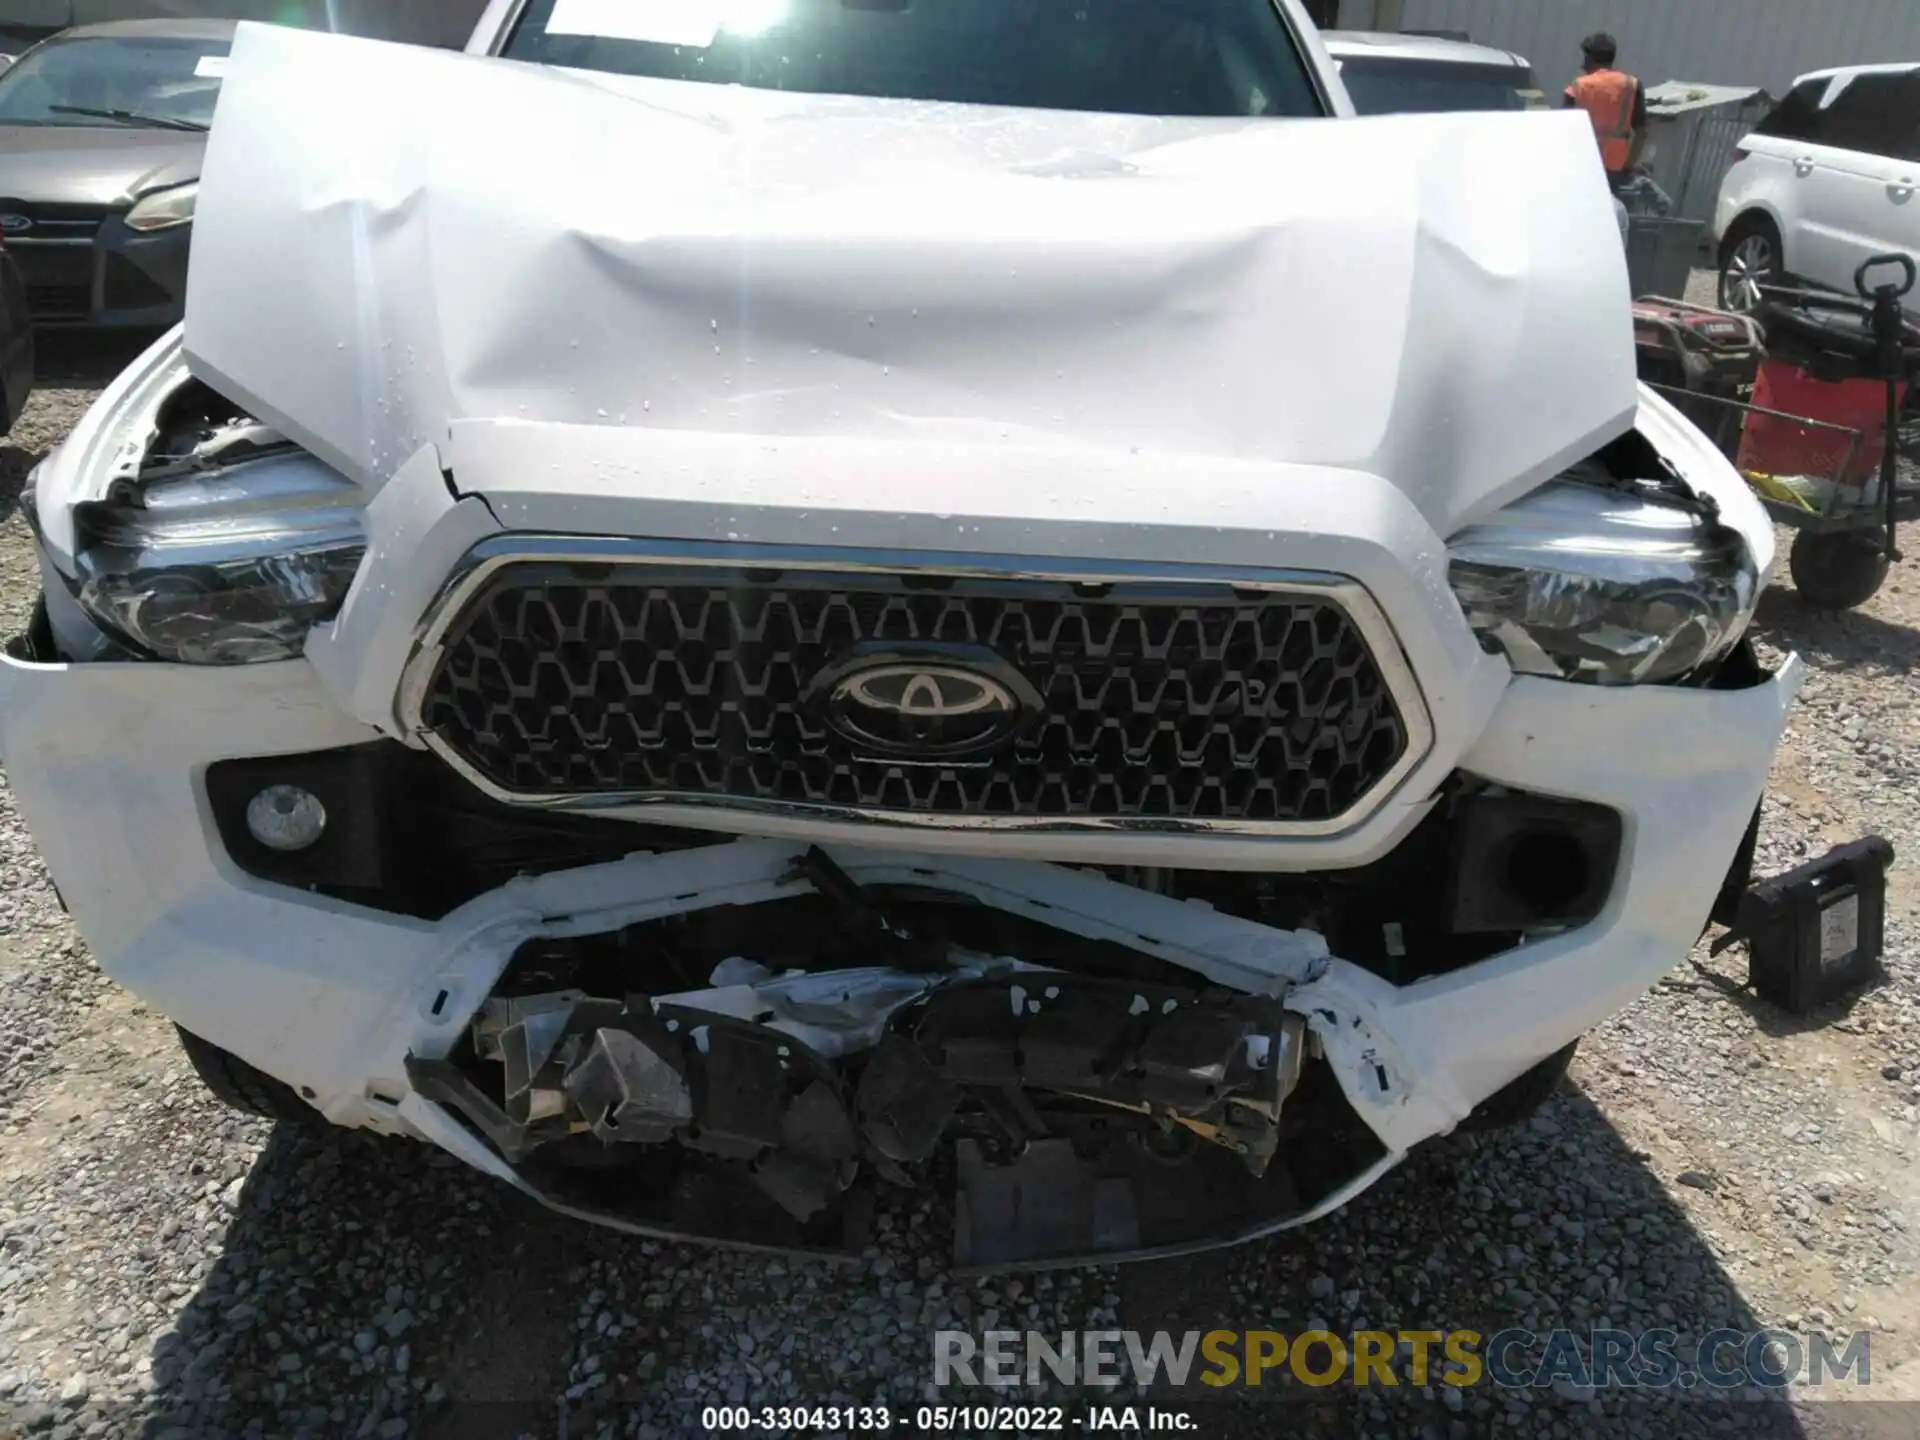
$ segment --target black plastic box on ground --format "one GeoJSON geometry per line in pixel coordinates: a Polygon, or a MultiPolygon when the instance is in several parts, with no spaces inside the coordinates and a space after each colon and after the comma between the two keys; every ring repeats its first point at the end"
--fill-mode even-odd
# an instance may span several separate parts
{"type": "Polygon", "coordinates": [[[1714,949],[1744,938],[1749,949],[1749,981],[1760,996],[1793,1014],[1805,1014],[1844,990],[1865,982],[1877,972],[1884,939],[1886,874],[1895,853],[1889,841],[1876,836],[1836,848],[1824,856],[1783,875],[1756,882],[1742,897],[1733,929],[1714,949]]]}
{"type": "Polygon", "coordinates": [[[1636,298],[1649,295],[1684,296],[1695,264],[1705,228],[1698,221],[1682,217],[1630,214],[1627,249],[1630,294],[1636,298]]]}

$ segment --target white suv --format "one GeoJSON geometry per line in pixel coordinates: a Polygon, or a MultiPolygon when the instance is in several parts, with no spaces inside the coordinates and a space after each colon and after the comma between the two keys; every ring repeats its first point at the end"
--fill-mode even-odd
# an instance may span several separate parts
{"type": "Polygon", "coordinates": [[[1696,941],[1752,824],[1799,668],[1766,673],[1743,634],[1773,561],[1773,527],[1729,462],[1634,377],[1624,260],[1586,118],[1469,113],[1358,120],[1295,0],[686,7],[501,1],[471,56],[242,25],[203,172],[187,320],[112,385],[34,480],[45,606],[0,661],[0,749],[49,868],[102,967],[176,1021],[207,1083],[239,1106],[425,1140],[567,1212],[644,1232],[767,1247],[858,1251],[874,1185],[950,1186],[956,1259],[976,1267],[1170,1252],[1296,1225],[1339,1206],[1437,1132],[1519,1116],[1560,1078],[1576,1037],[1645,990],[1696,941]]]}
{"type": "Polygon", "coordinates": [[[1825,69],[1802,77],[1758,129],[1739,144],[1734,162],[1722,184],[1716,214],[1722,307],[1744,312],[1758,305],[1761,286],[1797,280],[1853,294],[1857,270],[1872,256],[1920,250],[1920,64],[1825,69]]]}
{"type": "Polygon", "coordinates": [[[1548,108],[1528,60],[1516,53],[1444,37],[1353,31],[1323,31],[1321,38],[1359,115],[1467,111],[1498,111],[1548,108]]]}

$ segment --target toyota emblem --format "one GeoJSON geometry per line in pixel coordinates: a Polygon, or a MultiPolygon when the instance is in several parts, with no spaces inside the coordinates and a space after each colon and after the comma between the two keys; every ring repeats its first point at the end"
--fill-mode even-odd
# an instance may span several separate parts
{"type": "Polygon", "coordinates": [[[1039,699],[1017,674],[989,654],[981,664],[966,664],[960,656],[931,655],[878,658],[841,667],[830,677],[824,677],[825,718],[837,733],[863,750],[909,759],[935,760],[959,757],[992,748],[1015,735],[1039,699]]]}

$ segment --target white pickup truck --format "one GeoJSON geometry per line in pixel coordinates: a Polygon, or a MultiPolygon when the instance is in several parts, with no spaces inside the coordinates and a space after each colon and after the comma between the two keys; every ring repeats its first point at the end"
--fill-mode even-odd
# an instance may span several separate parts
{"type": "Polygon", "coordinates": [[[858,1244],[880,1186],[940,1187],[960,1267],[1118,1259],[1242,1240],[1330,1213],[1433,1135],[1520,1116],[1559,1080],[1577,1037],[1650,986],[1699,936],[1748,835],[1799,667],[1764,673],[1744,632],[1773,563],[1772,531],[1735,471],[1635,377],[1623,255],[1585,119],[1474,113],[1358,120],[1296,0],[1087,0],[1073,7],[826,0],[706,0],[681,6],[498,0],[466,56],[245,25],[235,45],[202,177],[186,321],[114,383],[32,482],[45,603],[0,664],[0,738],[11,783],[65,901],[105,971],[174,1019],[208,1084],[240,1106],[425,1140],[567,1212],[644,1233],[830,1254],[858,1244]]]}

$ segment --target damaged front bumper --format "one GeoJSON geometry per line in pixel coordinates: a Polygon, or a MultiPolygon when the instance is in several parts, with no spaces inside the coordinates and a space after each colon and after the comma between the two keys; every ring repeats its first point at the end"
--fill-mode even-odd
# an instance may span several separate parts
{"type": "Polygon", "coordinates": [[[1641,993],[1695,940],[1760,794],[1800,666],[1731,689],[1602,689],[1513,680],[1461,767],[1491,787],[1602,803],[1621,817],[1617,871],[1592,920],[1402,984],[1332,951],[1320,932],[1261,923],[1096,872],[1057,864],[778,840],[720,840],[506,880],[434,918],[384,912],[247,873],[221,838],[216,777],[229,757],[335,752],[379,737],[341,712],[306,660],[214,670],[152,663],[47,664],[19,644],[0,664],[0,737],[20,804],[103,969],[181,1024],[284,1080],[335,1122],[421,1138],[567,1212],[648,1234],[830,1254],[858,1247],[876,1187],[908,1179],[952,1188],[956,1263],[985,1268],[1162,1254],[1245,1239],[1316,1218],[1365,1188],[1417,1143],[1461,1123],[1478,1103],[1641,993]],[[826,936],[796,964],[781,937],[826,936]]]}
{"type": "MultiPolygon", "coordinates": [[[[880,967],[773,976],[745,961],[723,961],[713,989],[681,995],[597,999],[579,988],[489,999],[465,1046],[437,1061],[409,1055],[407,1074],[418,1093],[459,1113],[547,1196],[587,1200],[624,1147],[636,1147],[604,1209],[627,1221],[711,1239],[783,1235],[793,1244],[860,1243],[867,1181],[913,1188],[950,1158],[957,1173],[955,1252],[960,1265],[1037,1261],[1177,1243],[1220,1225],[1298,1212],[1298,1189],[1290,1174],[1271,1177],[1285,1105],[1299,1084],[1306,1045],[1305,1021],[1273,996],[1106,979],[955,952],[925,971],[880,967]]],[[[536,947],[536,972],[567,963],[549,947],[536,947]]],[[[811,851],[794,870],[801,877],[833,862],[811,851]]]]}

